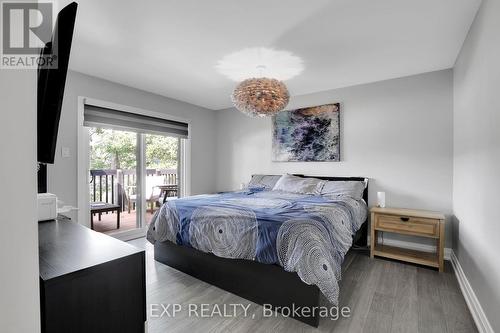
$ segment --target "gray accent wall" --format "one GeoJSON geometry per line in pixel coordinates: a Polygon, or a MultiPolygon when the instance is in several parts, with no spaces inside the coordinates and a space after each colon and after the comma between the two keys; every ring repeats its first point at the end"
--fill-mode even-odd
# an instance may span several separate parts
{"type": "Polygon", "coordinates": [[[500,332],[500,261],[499,254],[500,220],[498,210],[500,203],[500,63],[500,1],[484,0],[460,53],[454,69],[454,153],[453,176],[453,210],[456,217],[454,221],[454,251],[494,331],[500,332]]]}
{"type": "MultiPolygon", "coordinates": [[[[341,162],[271,162],[271,119],[252,119],[231,108],[218,112],[216,116],[218,129],[217,144],[217,190],[228,190],[238,188],[240,183],[249,181],[251,174],[256,173],[272,174],[295,173],[329,176],[363,176],[371,178],[369,193],[369,206],[376,205],[376,191],[385,191],[387,206],[436,210],[452,216],[452,178],[453,146],[452,115],[453,109],[452,70],[445,70],[419,75],[294,97],[289,105],[290,109],[336,102],[341,103],[341,162]]],[[[451,247],[451,226],[448,222],[446,246],[451,247]]]]}
{"type": "Polygon", "coordinates": [[[56,153],[55,164],[48,167],[48,191],[55,194],[68,205],[77,206],[77,137],[78,97],[82,96],[114,103],[166,114],[191,120],[191,194],[210,193],[215,189],[215,180],[213,176],[215,172],[215,120],[214,111],[126,86],[73,71],[69,71],[67,78],[59,131],[56,153]],[[63,159],[61,152],[62,146],[70,148],[70,157],[63,159]]]}

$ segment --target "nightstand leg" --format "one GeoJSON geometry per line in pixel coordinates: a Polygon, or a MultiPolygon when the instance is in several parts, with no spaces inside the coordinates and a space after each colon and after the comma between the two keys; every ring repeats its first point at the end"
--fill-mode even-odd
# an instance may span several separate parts
{"type": "Polygon", "coordinates": [[[445,224],[443,220],[440,220],[439,242],[439,272],[443,272],[444,270],[444,241],[445,237],[444,230],[444,226],[445,224]]]}
{"type": "Polygon", "coordinates": [[[375,214],[372,213],[371,215],[371,219],[370,224],[371,222],[370,228],[371,232],[370,239],[370,257],[373,258],[374,258],[374,252],[376,240],[376,234],[374,226],[375,224],[375,214]]]}

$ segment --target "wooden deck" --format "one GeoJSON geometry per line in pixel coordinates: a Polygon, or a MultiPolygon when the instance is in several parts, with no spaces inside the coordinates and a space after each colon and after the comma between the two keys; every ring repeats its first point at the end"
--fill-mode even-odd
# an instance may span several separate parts
{"type": "MultiPolygon", "coordinates": [[[[117,217],[115,212],[103,213],[101,217],[101,221],[98,220],[97,213],[94,217],[94,230],[100,232],[107,234],[113,233],[119,231],[132,230],[136,228],[136,214],[135,210],[130,212],[130,214],[126,211],[120,213],[120,229],[118,230],[116,227],[116,221],[117,217]]],[[[149,209],[146,215],[146,222],[148,225],[153,215],[149,209]]]]}

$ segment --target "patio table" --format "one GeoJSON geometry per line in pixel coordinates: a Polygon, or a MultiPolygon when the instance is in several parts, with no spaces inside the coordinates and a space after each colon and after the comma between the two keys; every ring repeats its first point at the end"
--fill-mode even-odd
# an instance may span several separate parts
{"type": "Polygon", "coordinates": [[[91,226],[92,231],[94,229],[93,220],[93,215],[97,213],[98,215],[99,213],[99,220],[101,220],[101,214],[105,212],[111,212],[116,211],[117,215],[117,229],[121,228],[120,227],[120,212],[121,208],[119,205],[102,202],[93,202],[90,204],[91,210],[90,218],[91,226]]]}

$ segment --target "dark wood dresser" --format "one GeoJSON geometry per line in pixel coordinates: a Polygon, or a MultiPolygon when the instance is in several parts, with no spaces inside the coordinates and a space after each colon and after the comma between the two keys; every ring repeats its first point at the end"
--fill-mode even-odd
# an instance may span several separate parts
{"type": "Polygon", "coordinates": [[[39,223],[39,262],[40,278],[41,322],[42,332],[53,333],[62,332],[109,333],[144,332],[146,317],[145,260],[145,252],[126,243],[91,230],[61,216],[58,220],[39,223]]]}

